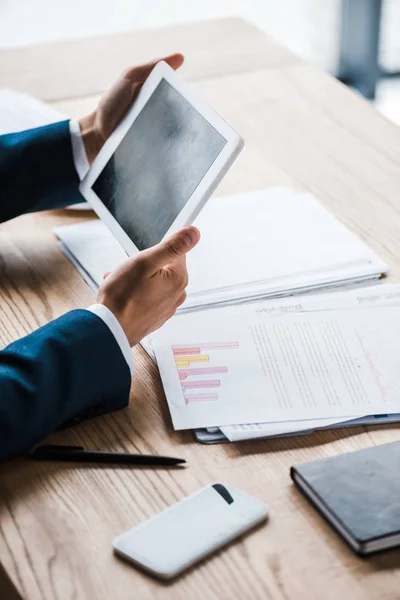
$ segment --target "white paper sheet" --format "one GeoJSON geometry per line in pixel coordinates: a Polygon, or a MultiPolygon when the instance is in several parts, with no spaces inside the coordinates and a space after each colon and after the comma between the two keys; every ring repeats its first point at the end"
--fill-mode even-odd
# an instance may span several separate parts
{"type": "MultiPolygon", "coordinates": [[[[211,308],[244,302],[253,302],[266,298],[277,298],[296,294],[311,293],[326,289],[343,287],[352,284],[363,283],[379,279],[381,272],[371,273],[360,267],[356,268],[343,267],[340,271],[327,271],[323,276],[315,274],[314,276],[287,278],[273,284],[258,284],[254,286],[240,287],[236,292],[229,290],[203,295],[189,296],[179,312],[191,312],[200,311],[206,308],[211,308]]],[[[373,265],[373,271],[375,271],[375,265],[373,265]]]]}
{"type": "MultiPolygon", "coordinates": [[[[363,289],[315,296],[311,297],[288,300],[280,304],[270,303],[265,302],[256,309],[256,313],[274,315],[288,312],[296,312],[337,309],[389,306],[400,306],[400,284],[379,284],[363,289]]],[[[294,421],[282,423],[261,423],[221,427],[220,429],[231,442],[244,440],[261,438],[328,427],[345,422],[340,419],[323,419],[298,422],[294,421]]],[[[390,421],[392,417],[380,417],[369,416],[365,418],[362,414],[357,421],[351,419],[351,424],[359,425],[365,423],[382,422],[384,418],[390,421]]]]}
{"type": "Polygon", "coordinates": [[[75,257],[63,243],[60,240],[57,244],[60,249],[72,263],[94,293],[97,293],[99,287],[96,283],[91,277],[83,268],[81,264],[77,261],[75,257]]]}
{"type": "Polygon", "coordinates": [[[127,258],[126,253],[116,240],[109,232],[100,220],[95,220],[91,221],[86,221],[73,226],[67,226],[55,228],[54,232],[68,250],[70,255],[74,256],[74,264],[79,263],[82,270],[87,273],[88,277],[83,275],[87,282],[95,282],[98,286],[101,285],[105,273],[112,270],[127,258]],[[103,235],[105,229],[107,235],[103,235]]]}
{"type": "MultiPolygon", "coordinates": [[[[365,274],[375,272],[377,257],[362,241],[337,220],[311,195],[283,188],[273,188],[229,197],[216,198],[208,203],[197,218],[195,224],[203,234],[200,242],[187,257],[188,270],[192,275],[188,288],[188,296],[213,292],[226,296],[230,287],[235,295],[239,285],[254,289],[254,284],[268,285],[268,288],[287,287],[293,278],[307,283],[330,272],[339,272],[345,267],[359,269],[365,274]]],[[[384,262],[380,261],[380,273],[386,269],[384,262]]]]}
{"type": "MultiPolygon", "coordinates": [[[[172,335],[175,322],[179,321],[189,323],[197,318],[207,324],[217,323],[221,316],[228,317],[234,314],[238,319],[242,315],[258,315],[280,316],[297,312],[370,307],[377,306],[400,306],[400,284],[379,284],[364,287],[354,286],[347,290],[286,298],[259,301],[249,304],[237,305],[212,309],[199,313],[178,315],[164,326],[164,331],[169,329],[172,335]]],[[[312,430],[317,428],[328,427],[345,422],[340,418],[276,423],[259,423],[230,426],[221,426],[221,430],[231,442],[249,439],[263,438],[276,435],[284,435],[289,433],[312,430]]],[[[156,359],[151,346],[150,336],[143,345],[152,358],[156,359]]],[[[357,424],[377,422],[375,417],[371,416],[367,419],[358,419],[357,424]]],[[[379,422],[390,421],[397,417],[388,416],[384,419],[379,416],[379,422]]],[[[156,332],[153,336],[158,336],[156,332]]],[[[352,424],[355,420],[351,419],[352,424]]]]}
{"type": "Polygon", "coordinates": [[[400,308],[387,307],[352,311],[328,311],[298,315],[289,315],[284,318],[228,319],[209,327],[197,324],[176,329],[173,337],[164,335],[157,339],[154,348],[175,429],[182,429],[251,423],[342,417],[356,417],[362,414],[399,413],[400,403],[396,391],[400,384],[400,308]]]}

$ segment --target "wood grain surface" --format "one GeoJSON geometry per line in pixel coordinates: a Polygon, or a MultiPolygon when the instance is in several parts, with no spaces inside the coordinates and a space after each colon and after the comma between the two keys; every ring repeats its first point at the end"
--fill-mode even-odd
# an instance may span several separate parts
{"type": "Polygon", "coordinates": [[[230,73],[254,70],[265,67],[275,67],[295,62],[293,55],[254,27],[239,19],[233,18],[208,22],[206,26],[194,23],[144,31],[135,31],[42,44],[26,48],[10,49],[0,49],[0,85],[32,94],[47,101],[88,95],[105,91],[121,72],[129,66],[139,64],[179,51],[190,57],[190,64],[182,67],[182,74],[189,80],[214,77],[230,73]]]}
{"type": "MultiPolygon", "coordinates": [[[[307,600],[392,600],[400,598],[400,550],[364,559],[357,558],[293,487],[288,472],[292,464],[400,439],[400,426],[365,427],[320,432],[307,436],[204,447],[194,442],[191,432],[174,432],[156,367],[139,348],[134,349],[135,371],[129,408],[49,437],[51,442],[84,445],[88,447],[183,456],[189,462],[186,470],[136,470],[62,464],[30,463],[20,458],[0,466],[0,560],[13,583],[25,600],[76,599],[148,599],[195,600],[212,599],[307,600]],[[158,583],[112,556],[111,539],[208,482],[223,480],[265,501],[270,507],[271,521],[170,584],[158,583]]],[[[245,149],[217,193],[241,192],[277,184],[311,191],[391,265],[389,281],[400,281],[400,130],[375,112],[372,107],[331,78],[295,60],[269,68],[231,70],[195,80],[194,87],[247,139],[245,149]]],[[[92,293],[55,244],[52,227],[90,218],[64,211],[25,216],[0,227],[0,336],[2,346],[66,311],[93,302],[92,293]]],[[[95,102],[95,90],[90,91],[91,97],[75,103],[68,97],[56,104],[74,117],[82,106],[95,102]]],[[[197,26],[205,32],[217,25],[205,23],[197,26]]],[[[231,44],[239,44],[241,26],[236,22],[238,37],[231,44]]],[[[248,36],[248,25],[243,25],[244,37],[248,36]]]]}

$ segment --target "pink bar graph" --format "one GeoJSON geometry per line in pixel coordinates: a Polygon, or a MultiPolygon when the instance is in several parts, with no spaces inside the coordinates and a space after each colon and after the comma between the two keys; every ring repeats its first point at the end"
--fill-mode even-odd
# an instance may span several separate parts
{"type": "Polygon", "coordinates": [[[191,402],[217,401],[218,399],[218,394],[192,394],[190,395],[185,395],[184,397],[186,405],[187,405],[191,402]]]}
{"type": "Polygon", "coordinates": [[[187,347],[177,348],[173,347],[173,354],[176,356],[189,355],[193,355],[200,354],[200,347],[195,348],[193,347],[187,347]]]}
{"type": "Polygon", "coordinates": [[[216,349],[214,350],[222,349],[220,350],[229,349],[236,349],[240,346],[238,342],[223,342],[219,343],[201,343],[196,345],[192,347],[185,345],[173,345],[172,347],[173,353],[179,352],[179,354],[188,354],[197,353],[196,351],[203,349],[216,349]],[[186,352],[180,352],[184,350],[186,352]]]}
{"type": "Polygon", "coordinates": [[[216,393],[206,392],[210,388],[219,388],[225,380],[224,376],[222,382],[218,379],[207,379],[209,376],[228,373],[228,366],[218,366],[221,357],[213,356],[213,351],[222,351],[240,348],[238,342],[202,342],[196,343],[176,344],[171,347],[184,400],[187,406],[191,403],[199,402],[216,401],[220,396],[216,393]],[[210,365],[210,361],[216,363],[216,366],[210,365]],[[193,390],[194,393],[190,394],[189,390],[193,390]]]}
{"type": "Polygon", "coordinates": [[[229,369],[225,366],[220,367],[211,367],[182,369],[178,369],[178,372],[180,380],[185,380],[188,376],[195,375],[195,376],[200,375],[209,375],[221,373],[227,373],[229,369]]]}
{"type": "Polygon", "coordinates": [[[220,385],[220,381],[218,380],[205,380],[201,381],[183,382],[182,381],[182,386],[183,390],[197,388],[210,388],[219,387],[220,385]]]}

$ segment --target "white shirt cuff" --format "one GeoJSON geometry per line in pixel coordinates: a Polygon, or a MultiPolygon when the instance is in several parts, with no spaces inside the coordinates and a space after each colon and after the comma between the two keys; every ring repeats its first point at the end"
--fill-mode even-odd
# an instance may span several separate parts
{"type": "Polygon", "coordinates": [[[76,121],[70,120],[69,125],[71,138],[73,158],[75,167],[80,180],[84,178],[88,171],[90,167],[85,148],[83,141],[79,123],[80,122],[76,121]]]}
{"type": "Polygon", "coordinates": [[[131,373],[132,378],[134,373],[131,349],[125,333],[115,315],[104,305],[100,304],[92,304],[87,310],[98,316],[108,327],[115,338],[128,365],[131,373]]]}

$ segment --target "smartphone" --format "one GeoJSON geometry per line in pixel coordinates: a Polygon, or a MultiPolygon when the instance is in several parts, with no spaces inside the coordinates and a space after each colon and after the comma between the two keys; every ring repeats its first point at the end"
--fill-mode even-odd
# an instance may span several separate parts
{"type": "Polygon", "coordinates": [[[214,483],[203,488],[145,522],[116,538],[113,543],[114,550],[117,555],[149,573],[163,579],[171,579],[234,539],[268,518],[268,509],[265,504],[226,484],[214,483]]]}

